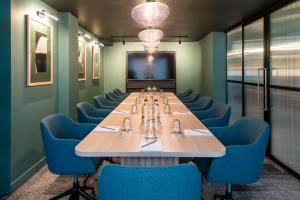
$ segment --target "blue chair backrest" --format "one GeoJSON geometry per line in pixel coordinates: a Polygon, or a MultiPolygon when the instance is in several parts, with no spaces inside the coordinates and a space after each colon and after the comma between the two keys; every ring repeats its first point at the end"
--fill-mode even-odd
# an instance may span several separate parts
{"type": "Polygon", "coordinates": [[[231,106],[227,105],[229,104],[219,103],[217,103],[213,105],[209,109],[204,111],[205,112],[207,112],[210,118],[218,118],[216,117],[220,118],[221,117],[228,118],[229,121],[229,119],[231,110],[231,106]]]}
{"type": "Polygon", "coordinates": [[[90,116],[91,117],[100,117],[98,113],[96,108],[94,106],[87,102],[82,102],[77,104],[78,117],[80,118],[80,115],[86,115],[86,117],[90,116]]]}
{"type": "Polygon", "coordinates": [[[201,200],[201,175],[196,166],[191,163],[185,164],[175,166],[159,167],[128,167],[117,165],[113,165],[111,164],[104,166],[99,176],[98,183],[99,193],[98,191],[99,200],[119,200],[123,199],[138,200],[201,200]]]}
{"type": "Polygon", "coordinates": [[[116,106],[120,103],[114,102],[113,102],[109,100],[104,96],[102,95],[97,96],[93,97],[98,100],[97,101],[101,102],[104,106],[116,106]]]}

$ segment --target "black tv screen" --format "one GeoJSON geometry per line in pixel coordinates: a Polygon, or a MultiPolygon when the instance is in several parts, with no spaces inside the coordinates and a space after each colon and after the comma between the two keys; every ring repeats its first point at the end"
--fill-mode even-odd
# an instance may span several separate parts
{"type": "Polygon", "coordinates": [[[159,52],[150,54],[145,52],[128,52],[127,55],[127,75],[128,79],[135,80],[166,80],[175,79],[175,53],[171,52],[159,52]]]}

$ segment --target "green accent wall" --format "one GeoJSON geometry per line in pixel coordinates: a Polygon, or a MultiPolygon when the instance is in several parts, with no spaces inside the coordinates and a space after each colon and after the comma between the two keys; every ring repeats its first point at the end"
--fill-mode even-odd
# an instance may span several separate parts
{"type": "MultiPolygon", "coordinates": [[[[201,50],[199,42],[183,42],[181,45],[177,42],[161,42],[159,51],[176,51],[176,78],[177,92],[182,92],[189,88],[200,92],[201,84],[201,50]]],[[[126,51],[144,51],[142,44],[139,42],[128,42],[124,45],[120,42],[115,42],[113,46],[105,47],[104,52],[104,92],[111,91],[116,88],[120,88],[124,91],[126,88],[126,51]]]]}
{"type": "MultiPolygon", "coordinates": [[[[15,190],[43,166],[46,162],[39,124],[41,119],[48,115],[56,113],[64,113],[76,119],[76,104],[80,101],[85,100],[91,102],[94,95],[97,95],[103,91],[104,86],[103,73],[100,80],[91,80],[91,46],[87,49],[87,80],[79,83],[77,77],[78,63],[78,32],[80,28],[77,19],[69,13],[59,13],[55,10],[40,0],[5,0],[0,3],[2,12],[0,13],[2,30],[0,40],[2,45],[0,57],[1,69],[0,67],[1,76],[0,83],[1,107],[0,118],[1,116],[0,149],[1,162],[0,169],[1,173],[0,180],[0,194],[5,194],[15,190]],[[39,19],[53,26],[53,84],[44,86],[28,87],[26,85],[27,64],[26,33],[27,29],[26,24],[26,15],[30,14],[35,15],[37,10],[45,10],[59,17],[60,21],[55,21],[48,17],[39,19]]],[[[89,33],[93,38],[89,41],[90,45],[94,43],[98,39],[85,30],[85,33],[89,33]]]]}
{"type": "MultiPolygon", "coordinates": [[[[104,49],[102,46],[100,49],[100,63],[101,61],[100,70],[100,79],[92,79],[92,47],[97,39],[96,37],[90,34],[89,35],[93,38],[89,40],[85,39],[87,43],[86,44],[86,65],[87,69],[86,70],[86,74],[87,80],[85,81],[79,81],[79,88],[78,92],[79,96],[79,102],[85,101],[88,102],[93,103],[93,97],[97,95],[103,94],[104,84],[104,49]]],[[[80,27],[79,30],[83,33],[88,32],[84,29],[80,27]]]]}
{"type": "Polygon", "coordinates": [[[30,14],[35,14],[37,10],[46,10],[56,15],[59,15],[56,11],[39,0],[12,0],[11,15],[11,39],[12,43],[11,54],[11,100],[12,104],[11,111],[11,177],[10,183],[11,189],[12,191],[26,180],[45,163],[44,154],[39,125],[41,119],[45,116],[50,114],[57,113],[58,109],[58,80],[57,75],[58,63],[57,40],[58,33],[57,22],[47,18],[43,20],[53,26],[53,55],[54,79],[52,85],[32,87],[26,87],[26,19],[25,15],[30,14]]]}
{"type": "Polygon", "coordinates": [[[11,152],[10,146],[11,140],[10,136],[11,126],[10,127],[11,121],[11,72],[10,68],[11,64],[10,56],[11,50],[11,38],[10,40],[11,28],[10,18],[11,12],[11,4],[10,0],[1,0],[0,3],[1,10],[0,15],[1,32],[0,41],[1,45],[0,52],[0,72],[1,76],[0,81],[0,125],[1,129],[0,134],[0,187],[0,193],[8,193],[10,189],[9,187],[10,179],[10,163],[11,157],[10,150],[11,152]]]}
{"type": "Polygon", "coordinates": [[[201,94],[207,96],[212,96],[215,102],[226,102],[226,38],[224,32],[212,32],[200,41],[202,57],[202,63],[201,90],[201,94]]]}

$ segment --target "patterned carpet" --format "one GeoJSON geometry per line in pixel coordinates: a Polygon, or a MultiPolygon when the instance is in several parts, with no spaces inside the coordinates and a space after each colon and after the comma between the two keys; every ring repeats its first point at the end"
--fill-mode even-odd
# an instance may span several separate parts
{"type": "MultiPolygon", "coordinates": [[[[234,194],[234,199],[239,200],[300,200],[300,181],[272,162],[268,160],[266,160],[261,178],[257,183],[251,185],[239,186],[233,186],[234,194]]],[[[46,165],[34,176],[10,196],[2,197],[0,199],[3,200],[46,200],[70,188],[72,183],[72,177],[63,177],[54,175],[49,172],[46,165]]],[[[208,184],[204,181],[203,192],[203,196],[204,200],[208,200],[213,199],[213,194],[223,194],[225,187],[224,185],[208,184]]],[[[91,185],[95,185],[95,181],[91,180],[91,185]]]]}

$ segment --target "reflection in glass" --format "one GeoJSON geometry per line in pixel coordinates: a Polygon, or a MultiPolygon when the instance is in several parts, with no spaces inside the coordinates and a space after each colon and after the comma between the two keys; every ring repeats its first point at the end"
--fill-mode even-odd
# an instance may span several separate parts
{"type": "Polygon", "coordinates": [[[260,87],[260,95],[258,95],[258,90],[257,86],[247,85],[245,85],[245,115],[251,117],[255,117],[263,119],[264,115],[263,108],[264,98],[263,94],[264,88],[262,87],[260,87]],[[260,98],[258,101],[258,97],[260,98]]]}
{"type": "Polygon", "coordinates": [[[242,117],[242,85],[237,83],[232,83],[228,82],[227,85],[228,104],[231,105],[231,113],[230,124],[231,124],[237,120],[241,117],[242,117]]]}
{"type": "MultiPolygon", "coordinates": [[[[244,27],[244,69],[245,75],[244,80],[247,82],[253,82],[257,83],[258,79],[258,69],[264,68],[264,25],[263,18],[260,19],[244,27]]],[[[260,71],[260,83],[263,83],[263,71],[260,71]]]]}
{"type": "Polygon", "coordinates": [[[227,33],[227,79],[230,80],[237,80],[241,81],[242,79],[242,27],[235,29],[234,30],[227,33]]]}
{"type": "Polygon", "coordinates": [[[294,87],[300,87],[300,13],[300,2],[299,0],[294,3],[287,6],[271,14],[270,22],[271,48],[271,84],[276,85],[294,87]]]}
{"type": "Polygon", "coordinates": [[[291,91],[276,89],[271,89],[272,108],[271,121],[272,126],[271,143],[271,153],[278,159],[287,165],[292,169],[298,173],[300,173],[300,144],[299,146],[300,138],[299,132],[300,128],[300,120],[299,116],[300,110],[300,92],[296,91],[291,91]]]}

